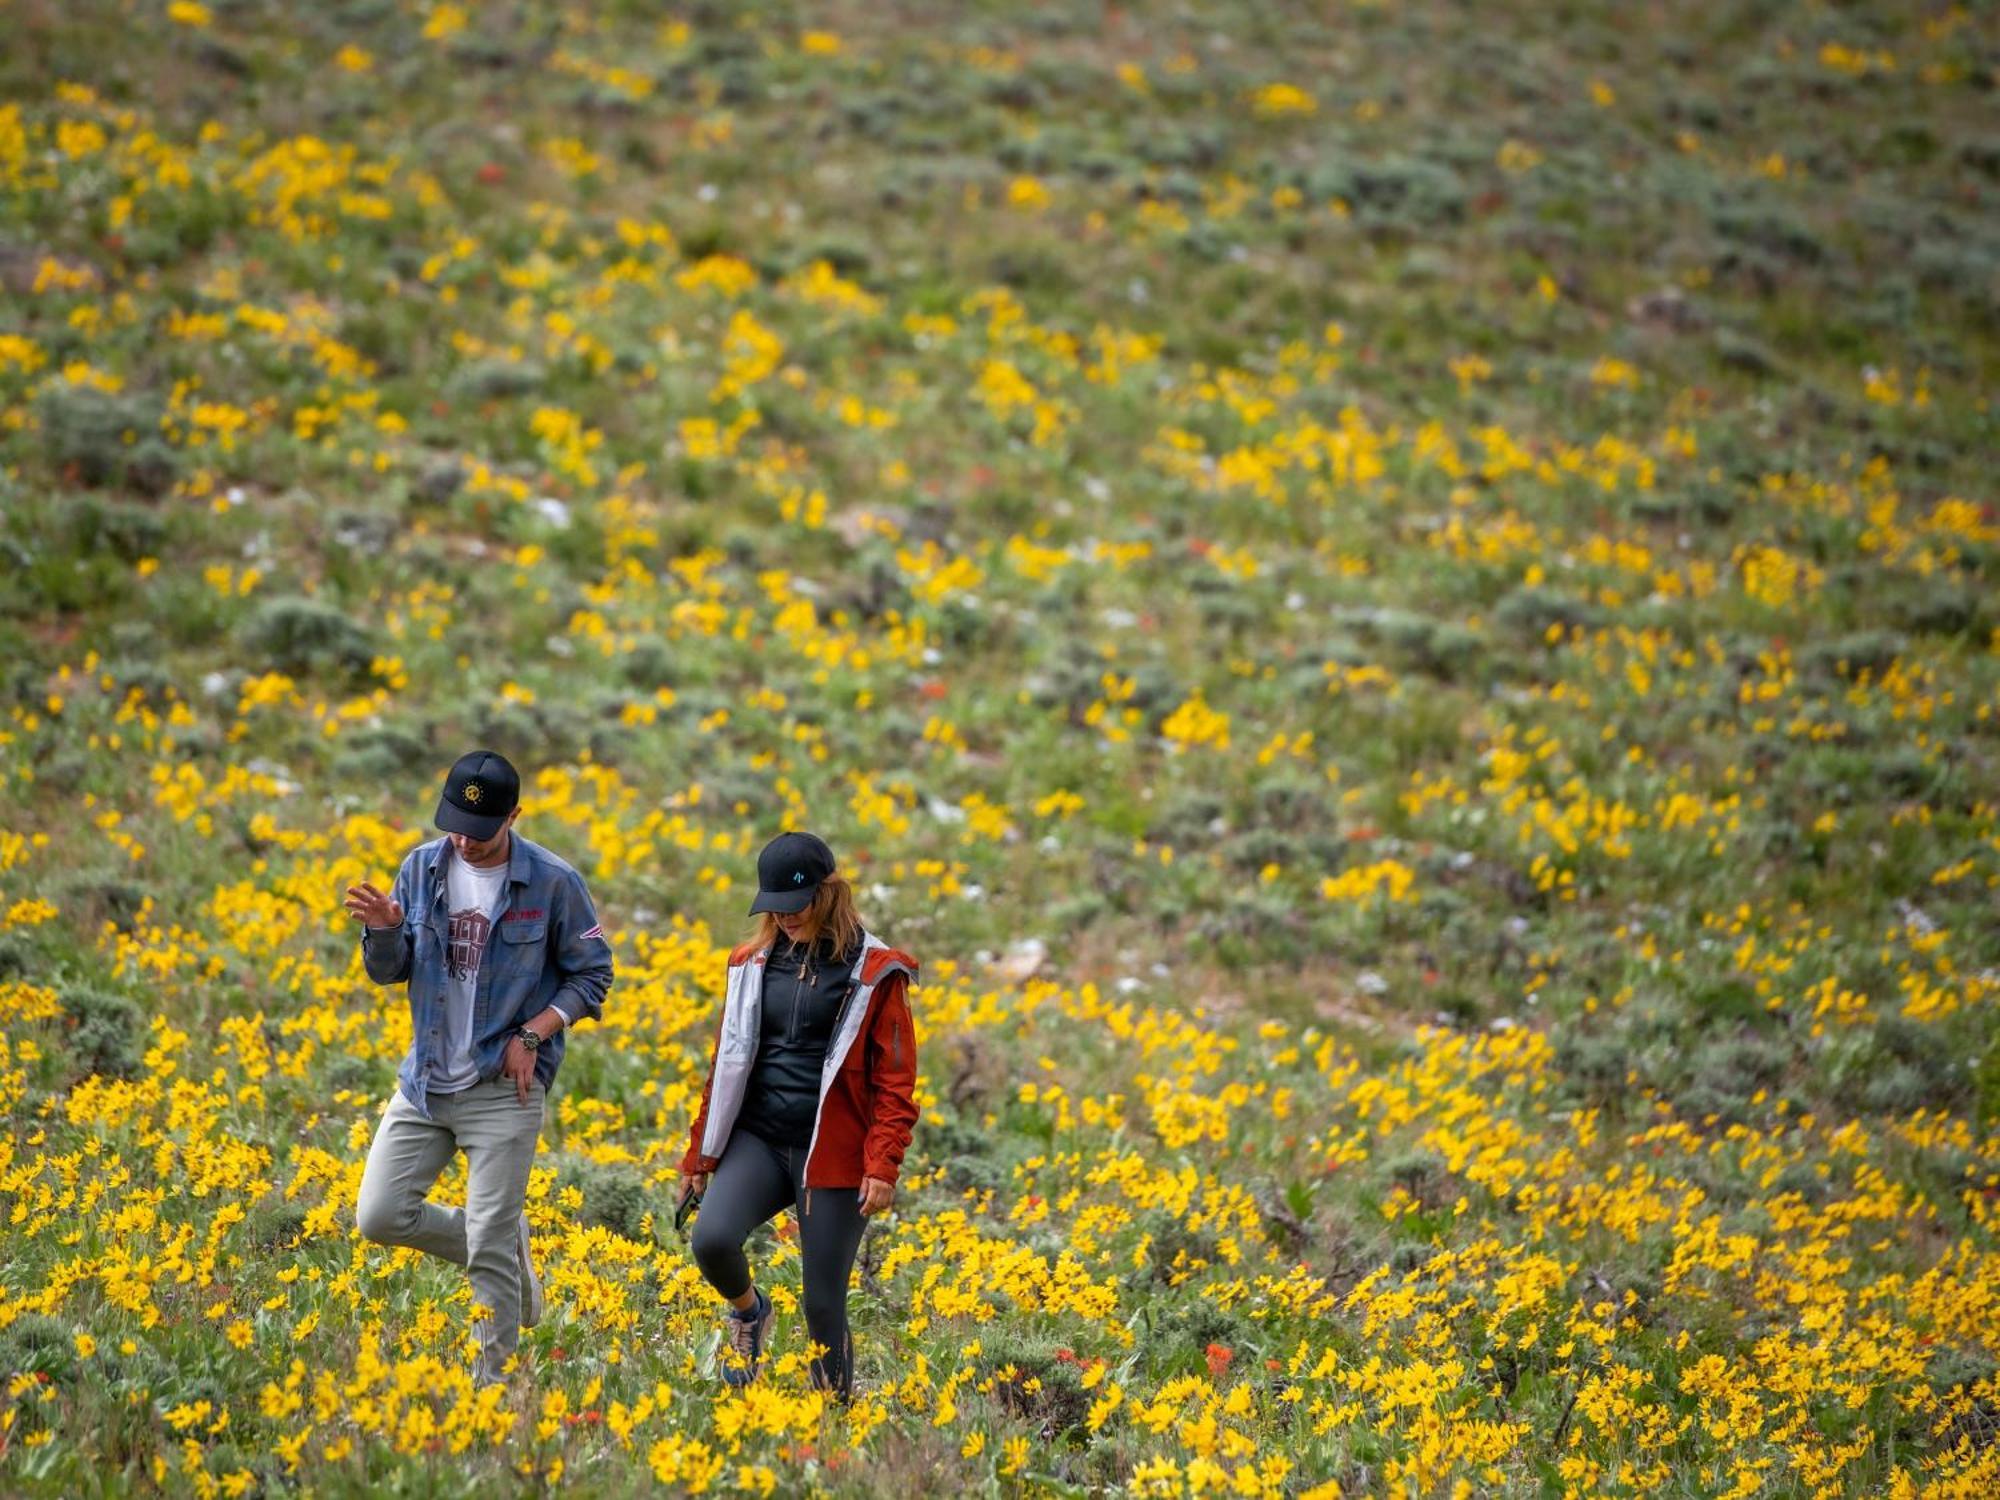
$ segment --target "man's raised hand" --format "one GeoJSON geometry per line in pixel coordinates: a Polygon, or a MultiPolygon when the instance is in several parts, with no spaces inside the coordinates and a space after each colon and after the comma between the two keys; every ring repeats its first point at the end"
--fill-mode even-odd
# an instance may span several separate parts
{"type": "Polygon", "coordinates": [[[366,881],[348,887],[344,901],[345,909],[370,927],[384,928],[400,926],[404,915],[401,905],[366,881]]]}

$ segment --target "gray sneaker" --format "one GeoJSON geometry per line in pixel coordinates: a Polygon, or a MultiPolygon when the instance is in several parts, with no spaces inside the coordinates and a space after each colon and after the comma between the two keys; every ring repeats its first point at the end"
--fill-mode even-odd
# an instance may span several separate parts
{"type": "Polygon", "coordinates": [[[731,1308],[725,1313],[726,1343],[729,1353],[723,1360],[722,1377],[730,1386],[745,1386],[754,1380],[759,1371],[775,1319],[775,1310],[767,1296],[757,1286],[755,1306],[743,1313],[731,1308]]]}
{"type": "Polygon", "coordinates": [[[532,1327],[540,1322],[545,1306],[543,1291],[531,1257],[529,1224],[524,1212],[518,1221],[517,1232],[517,1251],[521,1288],[521,1327],[532,1327]]]}

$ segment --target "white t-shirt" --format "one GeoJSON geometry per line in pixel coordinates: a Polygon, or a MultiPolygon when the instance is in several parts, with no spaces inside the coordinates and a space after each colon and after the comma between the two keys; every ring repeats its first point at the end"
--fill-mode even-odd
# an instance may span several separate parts
{"type": "Polygon", "coordinates": [[[427,1085],[430,1091],[444,1093],[472,1087],[480,1080],[472,1051],[472,1028],[476,986],[481,958],[506,896],[509,864],[505,861],[489,868],[471,866],[453,850],[447,860],[447,979],[444,1044],[427,1085]]]}

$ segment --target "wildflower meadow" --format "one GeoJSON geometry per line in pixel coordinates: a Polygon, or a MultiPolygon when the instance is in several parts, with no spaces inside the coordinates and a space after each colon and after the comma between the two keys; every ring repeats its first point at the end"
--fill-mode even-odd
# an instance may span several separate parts
{"type": "Polygon", "coordinates": [[[0,1492],[10,1496],[924,1495],[1993,1497],[2000,1487],[2000,436],[2000,38],[1982,5],[1374,0],[815,6],[780,0],[0,0],[0,1492]],[[388,879],[429,827],[442,769],[480,745],[522,767],[522,830],[586,874],[618,967],[602,1020],[572,1033],[529,1182],[528,1218],[549,1306],[504,1386],[472,1383],[474,1300],[462,1271],[357,1234],[355,1188],[411,1032],[403,993],[368,982],[344,888],[388,879]],[[720,1304],[672,1224],[679,1168],[763,842],[786,827],[820,831],[852,877],[870,928],[918,957],[919,1119],[891,1212],[870,1221],[850,1290],[859,1387],[840,1405],[808,1382],[795,1223],[783,1215],[748,1247],[779,1312],[775,1361],[741,1391],[717,1379],[720,1304]]]}

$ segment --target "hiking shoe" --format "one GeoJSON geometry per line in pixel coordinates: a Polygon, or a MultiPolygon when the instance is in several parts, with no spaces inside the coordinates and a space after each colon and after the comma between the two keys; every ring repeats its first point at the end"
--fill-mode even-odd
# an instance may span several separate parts
{"type": "Polygon", "coordinates": [[[850,1405],[853,1395],[853,1344],[850,1331],[845,1341],[845,1358],[836,1365],[830,1354],[810,1362],[808,1369],[809,1384],[813,1389],[827,1393],[834,1401],[842,1405],[850,1405]]]}
{"type": "Polygon", "coordinates": [[[524,1212],[517,1222],[517,1255],[520,1275],[521,1305],[520,1324],[524,1327],[534,1327],[541,1319],[545,1306],[543,1291],[531,1258],[529,1225],[524,1212]]]}
{"type": "Polygon", "coordinates": [[[737,1359],[724,1359],[722,1378],[731,1386],[744,1386],[754,1380],[759,1371],[775,1317],[775,1311],[769,1299],[759,1287],[755,1289],[757,1300],[753,1307],[740,1312],[731,1307],[726,1313],[726,1343],[737,1359]]]}

